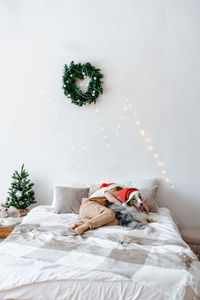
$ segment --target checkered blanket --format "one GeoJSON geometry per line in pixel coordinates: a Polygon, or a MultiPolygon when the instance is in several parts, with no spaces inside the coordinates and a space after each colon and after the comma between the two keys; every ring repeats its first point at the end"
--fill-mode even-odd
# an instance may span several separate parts
{"type": "Polygon", "coordinates": [[[187,245],[181,238],[172,219],[168,216],[159,216],[156,223],[149,224],[145,230],[134,230],[118,226],[104,227],[86,232],[83,237],[77,236],[71,228],[71,224],[46,223],[29,223],[19,225],[0,247],[0,261],[1,265],[0,284],[0,289],[11,288],[21,284],[44,280],[58,279],[67,279],[69,274],[62,273],[64,268],[69,272],[75,269],[75,278],[79,277],[78,272],[83,279],[85,272],[102,278],[104,274],[114,274],[119,279],[143,282],[147,287],[152,286],[160,291],[170,299],[181,299],[184,295],[184,287],[189,286],[194,290],[196,295],[200,295],[200,265],[196,257],[187,245]],[[26,265],[32,265],[32,270],[27,277],[20,274],[20,282],[14,279],[18,275],[20,263],[26,265]],[[5,270],[8,266],[1,257],[6,254],[12,261],[13,271],[13,276],[5,270]],[[4,279],[6,273],[8,277],[12,277],[10,281],[6,283],[4,279]]]}

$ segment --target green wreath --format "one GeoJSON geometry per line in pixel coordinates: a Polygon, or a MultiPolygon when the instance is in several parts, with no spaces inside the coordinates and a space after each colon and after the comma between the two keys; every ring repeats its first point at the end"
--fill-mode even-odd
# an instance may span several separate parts
{"type": "Polygon", "coordinates": [[[65,64],[65,69],[63,77],[63,86],[64,94],[69,98],[71,98],[72,102],[73,103],[79,106],[81,106],[87,104],[96,103],[96,100],[99,95],[103,93],[102,81],[100,80],[103,78],[103,74],[100,72],[101,70],[96,68],[89,63],[83,64],[79,64],[81,63],[76,64],[72,61],[69,67],[65,64]],[[85,79],[86,77],[87,75],[90,79],[90,80],[87,91],[84,93],[76,84],[76,79],[85,79]]]}

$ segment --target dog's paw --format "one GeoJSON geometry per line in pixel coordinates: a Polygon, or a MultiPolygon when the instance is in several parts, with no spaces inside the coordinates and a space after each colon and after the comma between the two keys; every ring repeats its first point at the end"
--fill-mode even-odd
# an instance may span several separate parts
{"type": "Polygon", "coordinates": [[[146,213],[147,214],[149,214],[149,207],[145,204],[143,204],[142,211],[146,213]]]}

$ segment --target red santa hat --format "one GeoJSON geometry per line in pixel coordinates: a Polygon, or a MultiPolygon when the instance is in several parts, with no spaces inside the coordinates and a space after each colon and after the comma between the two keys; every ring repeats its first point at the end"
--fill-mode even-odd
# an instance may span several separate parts
{"type": "Polygon", "coordinates": [[[119,190],[118,197],[123,203],[128,203],[133,197],[133,196],[139,192],[139,190],[135,188],[126,188],[124,189],[120,191],[119,190]]]}
{"type": "Polygon", "coordinates": [[[117,183],[102,183],[100,187],[100,189],[106,187],[110,189],[114,188],[120,185],[116,184],[117,183]]]}

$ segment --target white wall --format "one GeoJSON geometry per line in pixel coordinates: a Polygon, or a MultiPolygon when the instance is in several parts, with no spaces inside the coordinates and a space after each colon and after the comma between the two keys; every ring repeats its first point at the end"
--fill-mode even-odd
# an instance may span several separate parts
{"type": "Polygon", "coordinates": [[[53,184],[81,180],[93,181],[126,179],[142,177],[162,177],[160,170],[138,131],[134,118],[130,113],[123,111],[125,100],[128,97],[138,113],[144,128],[152,140],[175,187],[161,203],[173,209],[181,226],[199,226],[200,197],[199,180],[200,158],[199,126],[200,92],[199,78],[200,72],[200,2],[196,0],[151,0],[109,0],[94,1],[46,0],[15,0],[11,1],[1,0],[0,5],[0,132],[1,136],[0,161],[0,189],[1,201],[5,200],[12,173],[24,162],[34,182],[38,203],[51,203],[53,184]],[[97,104],[81,108],[75,106],[63,95],[61,79],[63,66],[73,60],[84,63],[88,61],[101,68],[104,75],[104,94],[99,99],[97,104]],[[121,115],[126,117],[122,124],[118,145],[114,146],[115,154],[108,148],[99,126],[95,109],[98,109],[111,145],[114,141],[118,123],[121,115]],[[80,136],[85,138],[85,160],[81,160],[81,168],[78,167],[71,148],[61,134],[63,128],[67,131],[78,155],[82,155],[80,136]],[[81,118],[85,120],[85,132],[81,132],[81,118]],[[51,97],[55,111],[51,110],[52,104],[46,100],[51,97]],[[56,115],[61,119],[62,127],[56,119],[56,115]],[[47,89],[47,94],[42,95],[43,89],[47,89]]]}

